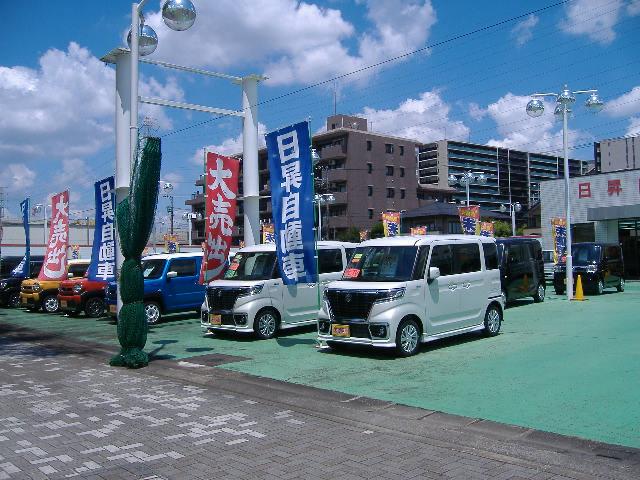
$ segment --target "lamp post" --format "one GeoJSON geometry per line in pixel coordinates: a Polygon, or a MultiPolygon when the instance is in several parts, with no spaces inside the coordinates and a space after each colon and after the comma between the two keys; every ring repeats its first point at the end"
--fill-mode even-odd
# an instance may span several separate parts
{"type": "Polygon", "coordinates": [[[192,223],[193,219],[198,219],[198,220],[202,219],[202,215],[199,213],[188,212],[184,212],[182,216],[182,218],[187,220],[188,224],[188,245],[191,246],[192,244],[192,223]]]}
{"type": "Polygon", "coordinates": [[[174,188],[173,184],[169,182],[161,181],[162,195],[165,198],[170,198],[170,205],[167,209],[167,213],[169,213],[170,217],[170,234],[173,235],[174,233],[174,198],[172,194],[174,188]]]}
{"type": "Polygon", "coordinates": [[[515,217],[516,213],[520,212],[522,208],[521,204],[518,202],[513,203],[509,203],[507,208],[506,204],[501,204],[500,209],[501,213],[506,213],[508,209],[510,211],[512,227],[512,236],[516,236],[516,224],[515,217]]]}
{"type": "Polygon", "coordinates": [[[38,213],[43,212],[43,244],[46,249],[47,241],[47,208],[51,208],[51,205],[42,204],[38,203],[32,207],[32,214],[35,215],[40,214],[38,213]]]}
{"type": "Polygon", "coordinates": [[[448,175],[448,183],[452,186],[459,185],[465,187],[466,191],[466,205],[470,207],[470,186],[473,182],[473,184],[485,185],[487,181],[486,175],[482,172],[477,172],[467,171],[459,176],[452,174],[448,175]]]}
{"type": "Polygon", "coordinates": [[[571,107],[575,101],[575,94],[585,94],[590,95],[585,104],[588,109],[594,113],[599,112],[604,106],[596,89],[571,91],[566,84],[560,93],[534,93],[531,100],[527,103],[526,110],[528,115],[535,118],[541,116],[544,112],[544,104],[541,98],[552,97],[556,99],[556,105],[554,111],[556,118],[562,118],[563,124],[564,179],[565,187],[566,244],[566,289],[567,299],[571,300],[573,296],[573,278],[571,220],[570,183],[568,153],[568,117],[571,112],[571,107]]]}
{"type": "Polygon", "coordinates": [[[315,194],[314,200],[318,207],[318,241],[322,240],[322,214],[321,205],[326,203],[327,207],[327,237],[329,233],[328,227],[329,205],[330,204],[335,202],[335,196],[330,193],[324,193],[322,194],[315,194]]]}

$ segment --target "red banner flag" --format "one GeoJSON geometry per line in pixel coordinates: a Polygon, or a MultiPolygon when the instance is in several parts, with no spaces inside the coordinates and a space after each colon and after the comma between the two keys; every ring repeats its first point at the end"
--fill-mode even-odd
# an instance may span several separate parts
{"type": "Polygon", "coordinates": [[[205,236],[206,240],[205,252],[203,262],[206,262],[205,282],[219,278],[223,272],[228,256],[231,243],[232,231],[235,223],[236,209],[236,199],[238,191],[239,163],[238,159],[219,155],[212,152],[206,152],[206,188],[205,192],[206,218],[205,236]]]}
{"type": "Polygon", "coordinates": [[[49,239],[46,252],[45,260],[38,276],[38,280],[62,280],[65,276],[67,264],[67,255],[69,231],[69,191],[64,191],[52,197],[52,213],[49,234],[49,239]]]}

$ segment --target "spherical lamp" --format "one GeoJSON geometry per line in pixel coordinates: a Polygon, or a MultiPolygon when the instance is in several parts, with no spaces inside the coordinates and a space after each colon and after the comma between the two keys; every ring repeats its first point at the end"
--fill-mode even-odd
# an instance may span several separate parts
{"type": "Polygon", "coordinates": [[[162,14],[163,20],[168,27],[177,31],[183,31],[189,29],[194,24],[196,17],[196,11],[193,3],[189,0],[167,0],[162,7],[162,14]]]}
{"type": "Polygon", "coordinates": [[[531,117],[537,117],[541,116],[544,112],[544,103],[540,99],[534,98],[527,103],[526,110],[527,114],[531,117]]]}
{"type": "MultiPolygon", "coordinates": [[[[149,55],[155,51],[157,47],[158,42],[158,38],[156,32],[150,26],[142,24],[139,30],[138,43],[138,51],[140,56],[145,56],[149,55]]],[[[131,50],[131,29],[127,36],[127,44],[131,50]]]]}

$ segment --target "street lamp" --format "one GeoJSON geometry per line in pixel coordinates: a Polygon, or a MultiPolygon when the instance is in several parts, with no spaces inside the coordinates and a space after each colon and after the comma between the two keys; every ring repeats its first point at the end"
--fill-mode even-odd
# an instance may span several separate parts
{"type": "Polygon", "coordinates": [[[187,220],[188,224],[188,245],[191,246],[192,244],[192,222],[194,219],[201,220],[202,218],[202,213],[184,212],[182,216],[182,218],[187,220]]]}
{"type": "Polygon", "coordinates": [[[568,151],[568,117],[572,110],[570,108],[575,101],[575,94],[588,94],[589,97],[584,105],[595,114],[603,108],[604,104],[598,95],[597,89],[571,91],[566,84],[560,93],[536,93],[532,95],[533,99],[527,103],[526,110],[528,115],[535,118],[541,116],[544,112],[544,105],[541,98],[548,97],[554,97],[556,100],[555,115],[562,118],[563,122],[564,179],[565,183],[565,205],[566,227],[566,287],[567,299],[570,300],[573,296],[573,280],[571,220],[570,189],[568,151]]]}
{"type": "Polygon", "coordinates": [[[327,237],[329,232],[328,227],[329,208],[329,204],[334,203],[336,199],[334,195],[330,193],[325,193],[323,194],[315,194],[314,200],[318,207],[318,241],[322,240],[322,216],[321,205],[326,203],[327,207],[327,237]]]}
{"type": "Polygon", "coordinates": [[[162,190],[162,197],[170,199],[170,207],[167,208],[167,211],[170,215],[170,234],[173,235],[174,231],[174,198],[172,194],[174,187],[172,183],[163,181],[160,181],[161,186],[162,190]]]}
{"type": "Polygon", "coordinates": [[[35,215],[40,214],[38,213],[43,212],[43,243],[46,249],[47,239],[47,220],[48,218],[47,213],[47,209],[51,209],[51,205],[42,204],[38,203],[32,207],[32,214],[35,215]]]}
{"type": "Polygon", "coordinates": [[[516,236],[516,224],[515,217],[516,213],[520,212],[522,208],[521,204],[519,202],[511,203],[506,205],[501,203],[500,210],[503,213],[505,213],[509,210],[511,216],[512,230],[512,236],[516,236]]]}
{"type": "Polygon", "coordinates": [[[449,184],[453,186],[457,185],[464,186],[466,190],[466,202],[467,206],[470,206],[470,185],[473,183],[481,185],[485,185],[487,183],[487,179],[486,175],[482,172],[477,172],[467,171],[459,176],[452,174],[449,175],[448,180],[449,184]]]}

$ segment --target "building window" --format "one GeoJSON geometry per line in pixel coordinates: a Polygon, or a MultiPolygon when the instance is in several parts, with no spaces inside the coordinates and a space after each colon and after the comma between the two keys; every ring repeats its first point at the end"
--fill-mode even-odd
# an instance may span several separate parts
{"type": "Polygon", "coordinates": [[[372,209],[368,209],[368,217],[369,219],[373,219],[374,210],[372,209]]]}
{"type": "Polygon", "coordinates": [[[367,163],[367,170],[370,175],[372,172],[372,163],[367,163]]]}
{"type": "Polygon", "coordinates": [[[332,122],[331,127],[332,130],[336,128],[336,124],[334,122],[333,124],[332,122]]]}
{"type": "Polygon", "coordinates": [[[457,234],[462,233],[462,230],[461,225],[459,221],[449,221],[448,224],[448,233],[451,234],[457,234]]]}
{"type": "Polygon", "coordinates": [[[392,144],[385,144],[385,152],[388,154],[392,154],[394,151],[394,145],[392,144]]]}
{"type": "Polygon", "coordinates": [[[399,155],[402,156],[404,155],[404,146],[399,146],[399,155]]]}
{"type": "Polygon", "coordinates": [[[372,149],[372,141],[368,140],[366,142],[366,149],[367,151],[371,151],[372,149]]]}
{"type": "Polygon", "coordinates": [[[394,167],[392,166],[386,166],[386,176],[393,176],[394,174],[394,167]]]}
{"type": "Polygon", "coordinates": [[[406,191],[405,189],[401,189],[400,192],[400,198],[403,199],[405,198],[406,191]]]}
{"type": "Polygon", "coordinates": [[[404,177],[405,175],[405,171],[404,167],[400,167],[400,177],[404,177]]]}
{"type": "Polygon", "coordinates": [[[387,188],[387,198],[394,198],[395,196],[395,189],[393,188],[387,188]]]}
{"type": "Polygon", "coordinates": [[[366,188],[368,188],[368,195],[370,198],[373,194],[373,186],[370,185],[366,188]]]}

